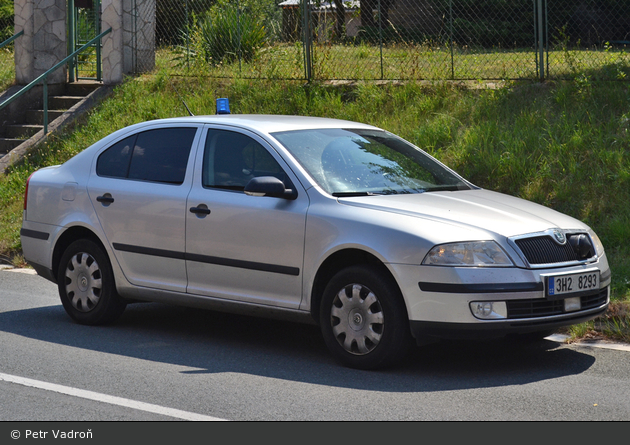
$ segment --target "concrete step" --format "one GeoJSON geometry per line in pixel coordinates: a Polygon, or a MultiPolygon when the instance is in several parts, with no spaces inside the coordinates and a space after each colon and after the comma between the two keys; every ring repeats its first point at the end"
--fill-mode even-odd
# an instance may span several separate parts
{"type": "Polygon", "coordinates": [[[0,157],[4,155],[12,150],[16,147],[23,143],[24,141],[23,139],[7,138],[0,138],[0,157]]]}
{"type": "Polygon", "coordinates": [[[85,97],[81,96],[67,96],[53,96],[49,97],[48,106],[49,109],[60,110],[66,110],[70,108],[74,105],[81,101],[85,97]]]}
{"type": "MultiPolygon", "coordinates": [[[[13,122],[10,126],[5,123],[0,127],[0,158],[4,158],[7,153],[11,153],[14,149],[23,144],[26,148],[35,146],[44,139],[33,137],[43,130],[43,109],[28,109],[30,105],[26,101],[17,116],[10,116],[3,118],[4,122],[13,122]]],[[[48,131],[55,131],[55,126],[62,128],[78,114],[84,114],[87,109],[86,105],[80,108],[66,119],[66,111],[84,100],[98,89],[104,87],[102,83],[91,81],[79,81],[74,83],[65,85],[63,89],[55,87],[54,96],[49,96],[48,105],[48,131]]],[[[0,175],[6,171],[6,166],[11,165],[23,156],[25,149],[21,153],[17,153],[7,165],[5,161],[0,165],[0,175]]],[[[97,93],[98,97],[109,95],[113,89],[106,87],[101,94],[97,93]]],[[[88,104],[93,104],[92,100],[88,104]]]]}
{"type": "Polygon", "coordinates": [[[4,136],[8,138],[15,139],[27,139],[31,137],[41,130],[43,129],[43,125],[21,124],[6,125],[4,131],[4,136]]]}
{"type": "Polygon", "coordinates": [[[84,97],[103,85],[102,83],[94,81],[79,81],[69,84],[67,84],[65,90],[65,94],[69,96],[80,96],[84,97]]]}
{"type": "MultiPolygon", "coordinates": [[[[43,125],[44,114],[44,110],[28,110],[26,113],[26,124],[43,125]]],[[[63,115],[64,111],[62,110],[48,110],[48,125],[55,119],[63,115]]]]}

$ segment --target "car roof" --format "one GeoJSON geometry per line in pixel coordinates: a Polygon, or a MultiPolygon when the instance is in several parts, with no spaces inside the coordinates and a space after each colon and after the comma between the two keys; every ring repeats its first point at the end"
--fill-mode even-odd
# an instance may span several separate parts
{"type": "Polygon", "coordinates": [[[249,129],[258,132],[267,134],[277,132],[294,130],[324,128],[355,128],[376,129],[376,127],[369,125],[351,121],[328,118],[301,116],[277,115],[237,114],[226,114],[222,115],[211,115],[170,118],[146,122],[147,123],[162,123],[166,124],[187,123],[197,123],[231,125],[236,127],[249,129]]]}

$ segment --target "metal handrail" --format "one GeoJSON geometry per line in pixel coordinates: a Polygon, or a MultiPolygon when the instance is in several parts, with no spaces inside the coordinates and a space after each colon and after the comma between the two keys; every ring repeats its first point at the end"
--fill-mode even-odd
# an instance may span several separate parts
{"type": "Polygon", "coordinates": [[[21,31],[15,34],[11,37],[4,41],[5,42],[0,43],[0,49],[9,44],[20,36],[24,34],[24,32],[22,29],[21,31]]]}
{"type": "Polygon", "coordinates": [[[24,87],[22,89],[0,104],[0,110],[5,107],[32,88],[41,81],[43,81],[44,113],[44,134],[47,134],[48,130],[48,90],[47,79],[48,75],[61,67],[74,57],[107,34],[113,30],[110,27],[109,29],[100,34],[78,49],[41,75],[24,87]]]}

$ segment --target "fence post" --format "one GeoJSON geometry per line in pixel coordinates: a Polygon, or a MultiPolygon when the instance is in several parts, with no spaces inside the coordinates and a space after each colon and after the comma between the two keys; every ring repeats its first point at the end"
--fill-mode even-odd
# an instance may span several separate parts
{"type": "MultiPolygon", "coordinates": [[[[101,83],[102,80],[102,56],[101,52],[102,50],[101,40],[97,41],[95,46],[96,58],[96,80],[101,83]]],[[[95,27],[97,35],[101,33],[101,14],[100,1],[98,1],[94,11],[95,17],[95,27]]]]}
{"type": "Polygon", "coordinates": [[[454,45],[453,22],[453,9],[452,0],[449,0],[449,40],[448,44],[450,48],[451,66],[451,79],[453,80],[455,79],[454,68],[454,45]]]}
{"type": "Polygon", "coordinates": [[[544,0],[544,5],[545,9],[544,13],[545,29],[545,54],[546,70],[546,74],[548,78],[549,76],[549,31],[548,26],[549,28],[548,11],[547,0],[544,0]]]}
{"type": "Polygon", "coordinates": [[[43,124],[44,134],[48,134],[48,93],[47,76],[45,76],[43,80],[43,124]]]}
{"type": "Polygon", "coordinates": [[[305,73],[306,81],[310,82],[312,78],[312,71],[311,48],[311,44],[310,39],[311,35],[310,30],[310,8],[309,6],[310,0],[302,0],[303,10],[303,44],[305,67],[305,73]]]}
{"type": "Polygon", "coordinates": [[[185,0],[185,19],[186,41],[186,68],[188,72],[190,69],[189,59],[190,57],[190,34],[191,28],[190,24],[189,13],[188,0],[185,0]]]}
{"type": "Polygon", "coordinates": [[[546,14],[544,14],[543,9],[543,4],[544,0],[537,0],[537,35],[538,47],[537,49],[538,53],[537,62],[539,75],[539,79],[541,82],[545,80],[546,75],[545,66],[545,56],[544,58],[545,43],[546,14]]]}
{"type": "MultiPolygon", "coordinates": [[[[69,0],[67,4],[67,15],[68,31],[67,54],[71,54],[75,51],[76,47],[75,35],[76,18],[75,13],[74,0],[69,0]]],[[[68,82],[75,82],[75,68],[77,64],[75,59],[71,59],[68,63],[68,82]]]]}
{"type": "Polygon", "coordinates": [[[378,0],[378,6],[379,28],[379,40],[380,60],[381,80],[385,79],[384,78],[383,59],[383,30],[382,17],[381,0],[378,0]]]}
{"type": "Polygon", "coordinates": [[[240,1],[241,0],[237,1],[237,9],[238,41],[238,53],[239,71],[239,75],[242,75],[242,37],[241,14],[240,1]]]}

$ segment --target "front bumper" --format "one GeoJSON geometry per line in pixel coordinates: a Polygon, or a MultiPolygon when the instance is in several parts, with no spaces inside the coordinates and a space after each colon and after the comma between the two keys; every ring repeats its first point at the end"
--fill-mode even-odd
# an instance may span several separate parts
{"type": "Polygon", "coordinates": [[[606,257],[602,256],[597,262],[553,269],[489,268],[467,268],[401,265],[389,265],[398,281],[405,300],[412,332],[417,339],[429,336],[446,338],[497,337],[515,333],[524,333],[551,330],[593,319],[605,312],[609,304],[611,276],[606,257]],[[546,298],[544,276],[580,272],[598,270],[600,274],[599,288],[578,294],[569,294],[561,298],[546,298]],[[505,309],[500,317],[485,319],[474,317],[471,308],[471,302],[498,302],[505,309]],[[565,299],[569,299],[571,304],[565,304],[565,299]]]}
{"type": "Polygon", "coordinates": [[[580,297],[583,306],[581,310],[573,312],[564,312],[561,304],[563,300],[556,300],[550,305],[546,301],[530,300],[514,300],[518,307],[519,316],[515,316],[510,313],[510,305],[508,305],[508,318],[499,320],[480,320],[470,323],[460,323],[421,321],[410,321],[410,326],[414,338],[419,339],[430,337],[453,339],[495,338],[511,334],[523,334],[551,330],[588,321],[606,312],[609,302],[609,286],[592,295],[580,297]],[[525,311],[531,316],[524,316],[525,311]]]}

